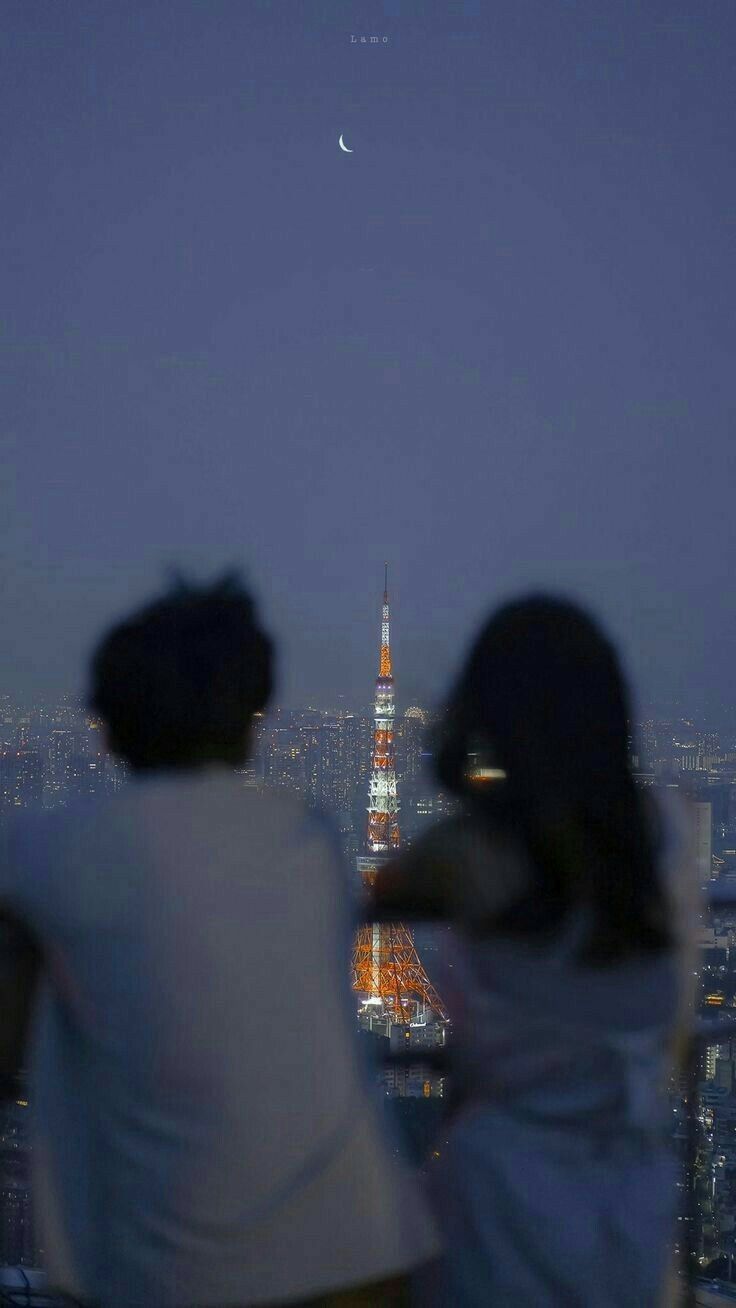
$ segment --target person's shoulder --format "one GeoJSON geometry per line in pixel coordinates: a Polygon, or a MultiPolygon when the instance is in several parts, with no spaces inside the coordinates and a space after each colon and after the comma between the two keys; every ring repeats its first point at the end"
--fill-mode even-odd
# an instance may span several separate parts
{"type": "Polygon", "coordinates": [[[66,810],[39,810],[19,810],[8,815],[2,862],[0,866],[0,900],[19,911],[26,911],[44,892],[44,884],[55,854],[64,844],[68,823],[66,810]]]}
{"type": "Polygon", "coordinates": [[[11,863],[25,863],[46,846],[55,843],[68,823],[66,809],[26,809],[21,809],[9,815],[7,831],[7,846],[11,863]]]}
{"type": "Polygon", "coordinates": [[[230,786],[230,811],[234,819],[248,829],[249,839],[254,842],[266,842],[273,848],[285,851],[290,848],[302,850],[306,857],[310,849],[333,852],[339,847],[333,822],[322,810],[308,807],[301,797],[284,790],[267,787],[234,787],[230,786]]]}
{"type": "Polygon", "coordinates": [[[284,790],[264,786],[262,787],[246,787],[238,792],[238,799],[247,820],[262,826],[274,828],[285,836],[313,825],[314,815],[299,796],[284,790]]]}
{"type": "Polygon", "coordinates": [[[112,818],[117,810],[127,812],[130,816],[160,813],[173,818],[181,811],[197,814],[197,820],[211,820],[214,826],[234,824],[258,828],[289,829],[304,820],[308,810],[300,798],[292,793],[261,785],[246,785],[239,773],[223,766],[199,771],[164,771],[134,777],[116,796],[118,803],[107,808],[112,818]]]}
{"type": "Polygon", "coordinates": [[[17,856],[29,856],[49,848],[59,850],[71,838],[99,822],[104,822],[108,814],[120,807],[120,796],[92,796],[73,799],[64,805],[52,808],[21,811],[11,816],[8,844],[17,856]]]}

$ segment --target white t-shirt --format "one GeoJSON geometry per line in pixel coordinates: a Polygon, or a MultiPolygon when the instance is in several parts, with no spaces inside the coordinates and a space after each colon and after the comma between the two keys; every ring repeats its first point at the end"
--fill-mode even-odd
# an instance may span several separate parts
{"type": "Polygon", "coordinates": [[[39,936],[48,964],[33,1039],[31,1078],[36,1196],[50,1278],[63,1289],[107,1306],[240,1305],[306,1297],[407,1271],[436,1253],[435,1236],[425,1208],[379,1123],[356,1049],[355,1006],[349,991],[350,927],[345,879],[328,831],[291,798],[248,791],[229,770],[210,768],[196,774],[162,774],[135,780],[115,797],[20,821],[11,836],[9,862],[0,871],[0,896],[39,936]]]}

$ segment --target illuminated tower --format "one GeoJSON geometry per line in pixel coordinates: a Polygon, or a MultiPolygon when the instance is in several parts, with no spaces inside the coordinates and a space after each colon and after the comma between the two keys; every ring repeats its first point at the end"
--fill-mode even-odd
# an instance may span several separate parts
{"type": "MultiPolygon", "coordinates": [[[[408,1024],[420,1008],[430,1008],[441,1020],[446,1018],[445,1010],[419,959],[411,932],[401,923],[375,924],[360,928],[356,937],[353,960],[353,988],[362,995],[364,1005],[373,1005],[381,1013],[398,1023],[408,1024]]],[[[400,844],[394,739],[394,689],[390,648],[390,620],[386,566],[383,602],[379,674],[376,684],[373,741],[365,854],[358,858],[358,870],[366,884],[371,885],[381,865],[398,851],[400,844]]]]}

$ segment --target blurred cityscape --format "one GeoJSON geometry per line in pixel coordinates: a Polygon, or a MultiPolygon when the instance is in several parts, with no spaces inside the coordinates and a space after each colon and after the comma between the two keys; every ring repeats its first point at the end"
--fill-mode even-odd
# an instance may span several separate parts
{"type": "MultiPolygon", "coordinates": [[[[301,796],[308,806],[329,812],[339,828],[346,856],[354,862],[365,838],[366,808],[373,739],[373,714],[367,710],[365,714],[329,713],[309,708],[256,715],[251,760],[240,772],[245,787],[287,789],[301,796]]],[[[14,808],[54,808],[84,797],[112,794],[127,782],[126,769],[107,750],[101,724],[69,699],[54,707],[19,706],[8,696],[0,697],[0,812],[5,815],[14,808]]],[[[430,823],[450,811],[448,798],[431,783],[427,766],[429,714],[419,707],[409,707],[397,721],[395,739],[398,772],[401,782],[402,837],[411,840],[430,823]]]]}
{"type": "MultiPolygon", "coordinates": [[[[278,709],[256,719],[251,759],[238,773],[245,789],[279,788],[299,794],[309,807],[329,812],[340,833],[347,868],[353,868],[364,849],[374,727],[374,713],[302,709],[278,709]]],[[[678,1244],[694,1247],[703,1276],[717,1279],[724,1288],[736,1279],[736,1037],[701,1049],[696,1114],[698,1134],[696,1153],[688,1152],[689,1088],[685,1078],[671,1088],[675,1143],[682,1157],[682,1200],[678,1244]]],[[[107,750],[101,724],[70,698],[58,704],[21,704],[6,695],[0,698],[0,848],[4,851],[9,815],[19,809],[51,810],[87,797],[111,795],[129,783],[125,768],[107,750]]],[[[736,891],[736,730],[729,724],[704,724],[684,716],[652,714],[631,725],[631,763],[638,785],[677,788],[691,801],[695,813],[698,873],[704,890],[736,891]]],[[[34,1229],[29,1188],[28,1102],[23,1096],[0,1107],[0,1265],[35,1269],[44,1262],[34,1229]]],[[[453,801],[433,780],[431,751],[434,716],[420,706],[409,706],[395,720],[396,770],[400,802],[402,844],[410,844],[431,824],[453,812],[453,801]]],[[[444,1077],[406,1061],[381,1073],[384,1092],[417,1160],[426,1158],[440,1119],[444,1077]]],[[[697,927],[700,956],[699,1013],[736,1012],[736,910],[725,908],[710,912],[697,927]]],[[[436,935],[418,928],[414,933],[423,964],[431,978],[436,935]]],[[[364,1029],[366,1043],[392,1045],[391,1029],[376,1034],[364,1029]]],[[[440,1037],[432,1025],[424,1038],[437,1043],[440,1037]]]]}

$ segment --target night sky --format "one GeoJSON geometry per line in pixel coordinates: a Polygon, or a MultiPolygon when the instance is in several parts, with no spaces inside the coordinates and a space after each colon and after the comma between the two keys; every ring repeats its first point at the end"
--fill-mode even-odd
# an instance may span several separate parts
{"type": "Polygon", "coordinates": [[[236,563],[252,581],[282,646],[280,699],[286,704],[367,704],[376,675],[383,562],[390,561],[398,705],[436,702],[475,623],[490,606],[520,588],[548,585],[593,603],[620,643],[640,695],[733,698],[735,561],[736,7],[731,0],[436,0],[215,0],[104,4],[4,0],[0,17],[2,456],[4,470],[1,691],[30,696],[81,688],[87,649],[108,622],[155,590],[173,563],[203,577],[236,563]],[[350,43],[351,34],[389,36],[377,46],[350,43]]]}

